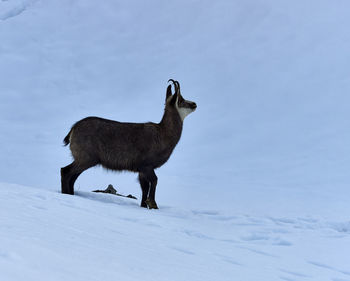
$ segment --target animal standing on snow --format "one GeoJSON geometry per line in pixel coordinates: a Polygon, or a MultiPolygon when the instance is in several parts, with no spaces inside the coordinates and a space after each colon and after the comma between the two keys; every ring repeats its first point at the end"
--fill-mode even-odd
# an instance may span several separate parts
{"type": "Polygon", "coordinates": [[[114,121],[96,117],[88,117],[75,123],[68,134],[64,139],[64,145],[70,144],[70,148],[74,161],[68,166],[61,168],[61,175],[62,193],[74,195],[74,184],[79,175],[84,171],[94,166],[99,164],[108,169],[119,171],[126,170],[139,173],[138,177],[142,191],[141,207],[153,209],[158,209],[155,199],[155,195],[157,182],[157,177],[154,170],[164,164],[169,158],[181,136],[184,118],[189,114],[195,110],[197,106],[194,102],[186,100],[181,95],[179,82],[169,79],[173,84],[176,92],[172,94],[171,84],[167,87],[165,108],[162,120],[158,124],[150,122],[146,123],[127,123],[114,121]]]}

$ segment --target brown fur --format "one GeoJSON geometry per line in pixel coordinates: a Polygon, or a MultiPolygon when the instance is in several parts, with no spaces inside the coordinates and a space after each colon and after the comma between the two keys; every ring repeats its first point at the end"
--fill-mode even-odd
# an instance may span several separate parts
{"type": "MultiPolygon", "coordinates": [[[[154,169],[158,168],[164,164],[169,158],[181,136],[183,124],[175,104],[181,100],[183,104],[185,100],[181,96],[179,89],[174,81],[176,93],[172,96],[170,84],[167,89],[166,100],[166,104],[163,117],[160,123],[126,123],[114,121],[96,117],[88,117],[81,120],[74,124],[72,128],[63,141],[67,146],[70,142],[70,148],[75,162],[61,169],[62,193],[74,194],[74,183],[78,176],[84,171],[89,168],[99,164],[108,169],[118,171],[125,170],[139,173],[139,179],[143,193],[141,203],[141,207],[158,208],[155,199],[155,190],[157,182],[157,177],[154,172],[154,169]]],[[[192,107],[193,111],[196,107],[196,104],[192,102],[187,101],[186,106],[192,107]]]]}

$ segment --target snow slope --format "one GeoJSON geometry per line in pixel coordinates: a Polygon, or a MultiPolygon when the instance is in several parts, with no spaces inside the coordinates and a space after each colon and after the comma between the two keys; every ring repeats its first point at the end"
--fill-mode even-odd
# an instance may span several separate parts
{"type": "Polygon", "coordinates": [[[1,280],[12,281],[51,281],[68,280],[77,281],[142,280],[177,281],[190,280],[197,281],[228,280],[261,281],[288,280],[343,281],[350,280],[349,254],[350,248],[350,221],[327,220],[317,216],[288,217],[281,215],[268,216],[237,213],[230,214],[196,209],[182,209],[164,206],[159,210],[147,210],[139,207],[134,200],[117,197],[112,195],[80,192],[75,196],[62,195],[56,192],[41,189],[9,184],[0,184],[0,262],[1,280]]]}
{"type": "MultiPolygon", "coordinates": [[[[204,200],[214,208],[231,209],[231,202],[237,195],[250,198],[252,193],[272,194],[280,192],[304,194],[306,208],[311,204],[313,196],[338,194],[340,199],[349,195],[350,143],[349,119],[350,85],[348,63],[350,59],[349,1],[312,0],[308,1],[243,0],[223,1],[177,1],[173,3],[155,0],[145,2],[107,0],[100,4],[90,0],[9,0],[0,2],[0,124],[0,154],[3,160],[0,164],[0,177],[2,181],[46,188],[50,186],[60,189],[59,168],[71,162],[69,150],[62,147],[62,140],[74,122],[86,116],[93,115],[123,121],[160,121],[163,109],[166,81],[171,77],[181,81],[183,96],[198,103],[198,110],[185,120],[183,136],[169,162],[157,172],[159,176],[158,196],[166,203],[187,206],[186,197],[200,196],[199,205],[204,200]]],[[[133,174],[116,175],[92,168],[78,179],[77,187],[84,191],[100,188],[112,183],[125,193],[135,193],[139,190],[133,174]]],[[[332,201],[330,205],[336,206],[337,199],[332,201]]]]}

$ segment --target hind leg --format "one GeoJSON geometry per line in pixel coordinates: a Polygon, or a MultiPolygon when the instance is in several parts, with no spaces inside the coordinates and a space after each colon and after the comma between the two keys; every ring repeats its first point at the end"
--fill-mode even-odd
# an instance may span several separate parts
{"type": "Polygon", "coordinates": [[[88,166],[84,167],[86,166],[77,165],[75,161],[69,165],[65,167],[61,168],[61,191],[62,193],[67,194],[74,195],[74,184],[76,180],[83,171],[89,168],[88,166]]]}
{"type": "Polygon", "coordinates": [[[77,179],[82,172],[77,172],[73,174],[72,175],[69,182],[69,186],[70,190],[72,190],[74,194],[74,184],[77,179]]]}
{"type": "Polygon", "coordinates": [[[74,168],[74,164],[75,164],[74,162],[69,165],[65,167],[61,168],[61,192],[64,194],[69,194],[74,195],[74,188],[71,187],[70,183],[72,175],[72,171],[74,168]]]}

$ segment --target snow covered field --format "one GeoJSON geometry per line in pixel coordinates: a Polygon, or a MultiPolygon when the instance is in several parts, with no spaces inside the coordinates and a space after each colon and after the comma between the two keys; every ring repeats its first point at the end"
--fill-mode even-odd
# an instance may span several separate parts
{"type": "Polygon", "coordinates": [[[0,0],[0,281],[121,280],[209,280],[268,281],[281,280],[350,281],[350,132],[349,128],[350,112],[350,33],[349,0],[278,1],[274,0],[178,1],[60,0],[0,0]],[[77,196],[61,196],[59,169],[72,161],[68,149],[62,146],[62,140],[74,122],[90,115],[131,122],[160,121],[163,110],[166,82],[170,77],[179,80],[184,97],[198,103],[198,110],[185,119],[183,136],[168,163],[156,171],[159,179],[156,197],[160,210],[145,210],[138,207],[139,202],[90,192],[113,184],[120,193],[141,196],[135,174],[106,172],[99,168],[92,169],[80,176],[76,184],[77,196]]]}
{"type": "Polygon", "coordinates": [[[31,281],[72,280],[146,280],[172,281],[183,280],[270,280],[290,280],[341,281],[350,280],[349,259],[350,231],[350,221],[325,220],[317,216],[284,217],[278,214],[274,216],[252,215],[239,213],[227,214],[220,212],[162,206],[160,210],[147,211],[139,207],[134,200],[121,198],[111,195],[79,192],[77,196],[65,196],[53,191],[6,184],[0,184],[0,207],[1,213],[0,236],[0,258],[1,280],[31,281]]]}

